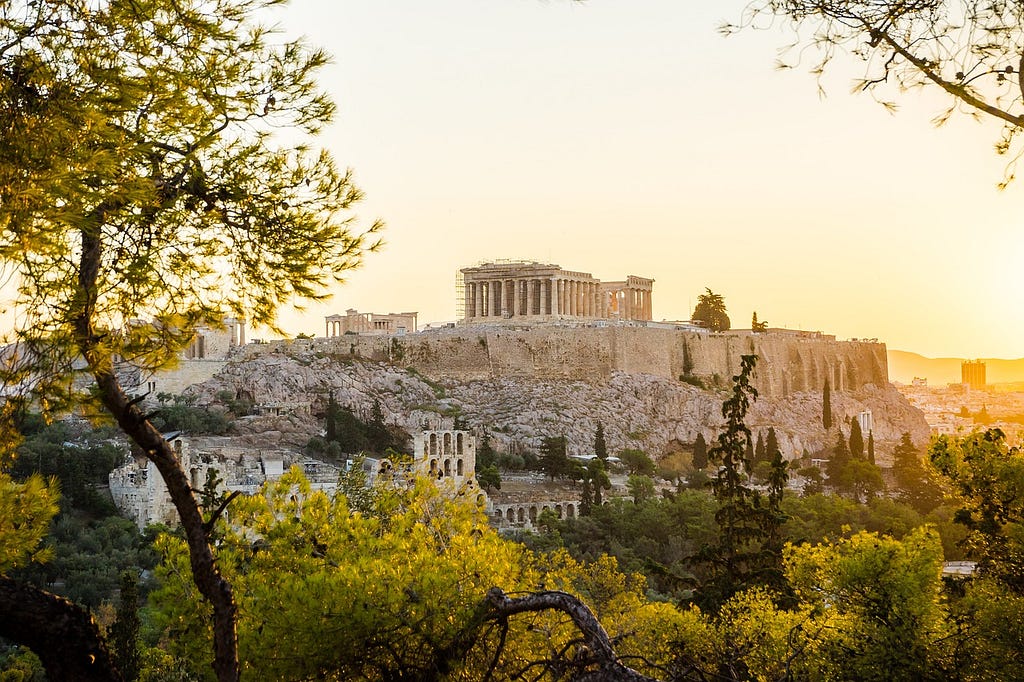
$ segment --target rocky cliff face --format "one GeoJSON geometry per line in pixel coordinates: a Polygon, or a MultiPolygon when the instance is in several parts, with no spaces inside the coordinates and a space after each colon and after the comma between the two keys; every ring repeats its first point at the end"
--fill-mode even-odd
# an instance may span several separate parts
{"type": "Polygon", "coordinates": [[[379,400],[388,419],[409,429],[448,425],[457,414],[474,428],[488,428],[498,449],[536,448],[543,436],[566,435],[572,455],[589,452],[598,420],[603,423],[611,451],[633,446],[658,456],[693,442],[699,431],[711,442],[721,421],[720,406],[741,354],[754,350],[761,356],[756,382],[762,395],[749,413],[748,424],[755,432],[775,426],[787,458],[830,445],[836,438],[821,427],[822,388],[827,377],[832,385],[832,411],[837,424],[865,409],[871,409],[880,464],[902,432],[909,431],[919,444],[929,437],[924,419],[885,379],[884,345],[748,336],[710,337],[660,330],[612,329],[520,331],[510,330],[389,338],[348,337],[250,346],[214,378],[191,389],[204,402],[214,402],[222,390],[262,404],[308,402],[314,415],[322,413],[328,396],[367,414],[374,400],[379,400]],[[682,374],[703,380],[709,388],[701,388],[679,379],[682,374]]]}
{"type": "MultiPolygon", "coordinates": [[[[884,386],[888,383],[885,345],[877,342],[839,341],[818,335],[733,333],[712,335],[643,327],[568,327],[548,326],[523,328],[501,327],[469,327],[396,337],[370,337],[350,336],[290,342],[291,348],[344,359],[367,359],[412,368],[435,380],[451,379],[464,382],[510,378],[549,380],[609,381],[614,372],[643,374],[674,380],[685,374],[723,387],[739,368],[741,355],[755,353],[761,358],[756,384],[762,395],[777,397],[803,391],[821,390],[828,379],[833,390],[854,391],[868,385],[884,386]]],[[[244,351],[248,358],[278,351],[279,344],[248,345],[244,351]]]]}

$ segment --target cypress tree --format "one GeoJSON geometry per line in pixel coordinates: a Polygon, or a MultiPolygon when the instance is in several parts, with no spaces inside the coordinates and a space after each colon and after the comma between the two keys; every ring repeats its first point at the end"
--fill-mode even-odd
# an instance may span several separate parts
{"type": "Polygon", "coordinates": [[[707,444],[703,434],[699,432],[695,441],[693,450],[692,465],[694,469],[699,470],[703,469],[708,465],[707,444]]]}
{"type": "Polygon", "coordinates": [[[776,432],[774,427],[770,427],[767,435],[765,447],[765,459],[760,461],[774,462],[777,456],[781,459],[781,451],[776,432]]]}
{"type": "Polygon", "coordinates": [[[840,477],[843,470],[850,461],[850,453],[848,443],[841,429],[839,427],[836,441],[826,468],[826,472],[829,480],[829,484],[834,488],[840,487],[840,477]]]}
{"type": "Polygon", "coordinates": [[[762,433],[759,431],[754,452],[753,463],[758,463],[763,461],[767,461],[767,452],[765,442],[762,433]]]}
{"type": "Polygon", "coordinates": [[[116,618],[110,629],[110,639],[113,657],[125,681],[133,682],[139,678],[141,665],[138,640],[141,623],[138,611],[139,605],[138,581],[133,573],[126,571],[120,575],[120,603],[117,609],[116,618]]]}
{"type": "Polygon", "coordinates": [[[858,419],[854,418],[851,424],[851,431],[849,439],[849,448],[850,456],[854,459],[863,460],[865,455],[864,448],[864,440],[860,424],[858,419]]]}
{"type": "Polygon", "coordinates": [[[872,465],[876,464],[875,459],[875,449],[873,435],[873,430],[869,431],[867,445],[868,460],[872,465]]]}
{"type": "Polygon", "coordinates": [[[594,454],[603,461],[607,459],[608,456],[603,423],[599,421],[597,425],[594,442],[594,454]]]}
{"type": "Polygon", "coordinates": [[[824,429],[829,430],[833,424],[831,406],[830,385],[827,378],[824,383],[823,392],[822,417],[822,422],[824,429]]]}
{"type": "Polygon", "coordinates": [[[332,394],[329,397],[327,409],[326,418],[325,439],[329,442],[336,442],[338,439],[338,420],[340,409],[332,394]]]}

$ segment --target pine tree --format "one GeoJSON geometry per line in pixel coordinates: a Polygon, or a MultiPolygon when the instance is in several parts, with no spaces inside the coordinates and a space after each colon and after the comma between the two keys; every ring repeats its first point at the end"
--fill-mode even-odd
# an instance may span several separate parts
{"type": "Polygon", "coordinates": [[[563,477],[569,472],[569,462],[567,454],[567,442],[564,436],[543,438],[540,449],[541,453],[540,464],[543,471],[552,480],[563,477]]]}
{"type": "Polygon", "coordinates": [[[921,453],[912,441],[910,433],[905,432],[893,452],[893,464],[892,471],[896,487],[899,491],[899,499],[908,504],[921,513],[929,513],[941,502],[941,492],[929,481],[926,468],[922,461],[921,453]]]}
{"type": "MultiPolygon", "coordinates": [[[[749,469],[750,463],[744,456],[752,434],[743,421],[751,401],[756,399],[757,392],[750,382],[757,358],[754,354],[741,357],[741,372],[733,378],[733,395],[723,403],[722,413],[726,420],[725,428],[709,452],[709,460],[719,467],[711,484],[718,507],[715,517],[719,532],[714,544],[704,545],[692,562],[708,565],[710,575],[697,591],[695,599],[702,608],[713,612],[738,591],[754,586],[774,583],[781,575],[781,555],[769,550],[768,541],[779,518],[765,510],[772,510],[771,500],[765,501],[760,494],[745,485],[744,469],[749,469]]],[[[779,472],[774,472],[777,486],[779,472]]],[[[781,485],[777,493],[781,497],[781,485]]]]}
{"type": "Polygon", "coordinates": [[[858,419],[854,418],[851,423],[851,431],[849,439],[849,449],[850,455],[853,459],[862,460],[865,458],[863,434],[858,419]]]}
{"type": "Polygon", "coordinates": [[[480,445],[477,451],[477,467],[482,468],[497,464],[497,454],[491,443],[491,437],[488,431],[485,429],[481,438],[480,445]]]}
{"type": "Polygon", "coordinates": [[[831,407],[831,391],[828,379],[826,379],[824,384],[823,391],[822,418],[822,423],[825,430],[831,429],[833,423],[831,407]]]}
{"type": "Polygon", "coordinates": [[[698,432],[693,449],[692,465],[695,470],[702,470],[708,465],[707,444],[703,433],[698,432]]]}
{"type": "Polygon", "coordinates": [[[594,441],[594,453],[596,457],[602,460],[606,460],[608,456],[603,423],[599,421],[597,424],[594,441]]]}

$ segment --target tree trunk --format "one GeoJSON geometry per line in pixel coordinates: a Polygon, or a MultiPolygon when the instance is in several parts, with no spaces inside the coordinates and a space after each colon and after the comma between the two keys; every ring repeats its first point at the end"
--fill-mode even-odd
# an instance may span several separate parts
{"type": "Polygon", "coordinates": [[[0,636],[29,648],[40,658],[49,679],[71,682],[122,682],[122,677],[116,669],[95,622],[86,611],[65,599],[31,586],[22,585],[7,577],[0,576],[0,636]]]}
{"type": "Polygon", "coordinates": [[[128,398],[114,373],[110,352],[101,350],[100,338],[94,327],[97,285],[101,263],[102,243],[99,229],[94,226],[102,224],[106,211],[113,207],[100,205],[93,213],[93,226],[81,230],[82,248],[78,280],[81,298],[73,318],[75,341],[97,385],[101,401],[126,435],[137,444],[158,469],[176,509],[187,541],[193,578],[200,592],[213,608],[214,670],[220,682],[238,682],[240,673],[237,652],[236,608],[230,583],[219,574],[199,505],[174,450],[148,420],[135,403],[128,398]]]}

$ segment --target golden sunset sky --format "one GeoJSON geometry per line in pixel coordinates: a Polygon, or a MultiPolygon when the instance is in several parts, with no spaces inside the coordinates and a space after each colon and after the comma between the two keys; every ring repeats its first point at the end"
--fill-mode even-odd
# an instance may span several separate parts
{"type": "Polygon", "coordinates": [[[962,117],[937,130],[930,122],[947,101],[935,91],[894,95],[901,109],[893,116],[868,95],[849,93],[859,66],[849,59],[825,79],[827,96],[821,97],[808,60],[795,70],[776,70],[777,49],[793,39],[778,27],[722,38],[715,28],[740,16],[744,1],[592,0],[582,4],[556,0],[300,0],[274,15],[283,28],[329,50],[336,60],[321,80],[340,105],[336,123],[322,140],[341,164],[352,168],[367,197],[358,214],[387,221],[386,246],[336,290],[332,302],[284,317],[287,331],[324,334],[323,315],[351,308],[369,312],[419,311],[421,324],[455,320],[454,276],[459,268],[499,257],[550,262],[612,281],[633,274],[655,278],[654,319],[687,319],[705,285],[724,295],[734,327],[748,327],[753,310],[771,325],[827,331],[841,337],[876,337],[890,346],[931,356],[1024,357],[1024,180],[998,192],[1006,160],[993,152],[999,126],[962,117]]]}

